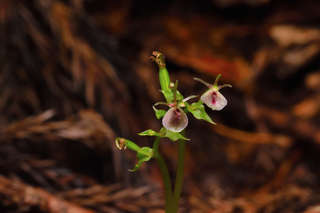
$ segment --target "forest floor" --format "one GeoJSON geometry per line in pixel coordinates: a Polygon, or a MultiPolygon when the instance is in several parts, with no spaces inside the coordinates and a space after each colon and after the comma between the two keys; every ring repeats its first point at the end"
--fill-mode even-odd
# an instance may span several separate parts
{"type": "MultiPolygon", "coordinates": [[[[148,129],[159,129],[162,123],[153,116],[152,104],[161,100],[156,67],[149,58],[154,49],[164,53],[172,79],[179,80],[182,94],[202,94],[204,88],[194,81],[193,76],[212,81],[221,72],[223,82],[232,84],[233,88],[226,88],[222,92],[229,102],[224,111],[208,113],[218,125],[213,126],[190,118],[190,127],[186,135],[192,140],[187,145],[187,153],[184,188],[181,203],[181,212],[242,213],[291,213],[295,212],[314,213],[320,212],[320,88],[320,1],[221,0],[158,2],[124,0],[120,1],[76,0],[65,1],[41,0],[0,0],[0,142],[0,212],[75,212],[79,213],[104,212],[163,212],[164,200],[160,173],[154,161],[149,162],[136,173],[129,173],[135,162],[134,153],[115,150],[114,139],[118,136],[131,138],[141,145],[151,144],[147,138],[140,139],[136,133],[148,129]]],[[[169,165],[170,172],[174,172],[176,165],[176,145],[165,141],[160,146],[169,165]]]]}

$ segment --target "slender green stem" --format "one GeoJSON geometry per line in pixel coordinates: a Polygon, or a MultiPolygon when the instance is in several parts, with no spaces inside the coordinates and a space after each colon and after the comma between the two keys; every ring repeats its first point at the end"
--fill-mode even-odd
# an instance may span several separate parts
{"type": "Polygon", "coordinates": [[[184,174],[184,168],[185,150],[185,141],[183,140],[179,140],[178,151],[178,164],[176,176],[174,193],[173,196],[174,208],[173,212],[177,212],[179,207],[179,202],[182,190],[184,174]]]}
{"type": "Polygon", "coordinates": [[[157,137],[155,141],[154,140],[153,148],[155,155],[155,157],[159,166],[162,176],[164,182],[165,194],[165,205],[166,213],[171,212],[172,206],[172,186],[170,176],[165,162],[161,155],[160,156],[159,149],[160,137],[157,137]]]}
{"type": "Polygon", "coordinates": [[[173,88],[173,96],[174,96],[173,101],[174,103],[178,102],[176,101],[177,97],[177,92],[178,82],[176,79],[176,81],[173,88]]]}

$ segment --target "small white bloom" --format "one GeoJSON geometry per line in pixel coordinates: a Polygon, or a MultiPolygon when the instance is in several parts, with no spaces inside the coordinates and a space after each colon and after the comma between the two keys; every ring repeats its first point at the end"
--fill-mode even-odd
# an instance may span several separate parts
{"type": "Polygon", "coordinates": [[[163,126],[167,129],[173,132],[180,132],[184,129],[185,129],[188,124],[188,120],[187,116],[183,110],[177,107],[171,107],[166,113],[163,118],[162,121],[163,126]]]}
{"type": "Polygon", "coordinates": [[[223,109],[227,104],[228,103],[226,99],[219,91],[221,89],[225,87],[233,87],[229,84],[225,84],[218,86],[218,82],[221,76],[220,73],[216,78],[214,84],[210,84],[198,78],[194,78],[194,80],[198,81],[205,85],[209,88],[200,98],[200,100],[210,108],[213,110],[217,110],[218,111],[223,109]]]}
{"type": "Polygon", "coordinates": [[[217,110],[218,111],[222,110],[227,104],[227,100],[226,99],[216,88],[212,88],[206,92],[201,96],[200,100],[204,103],[210,108],[213,110],[217,110]]]}

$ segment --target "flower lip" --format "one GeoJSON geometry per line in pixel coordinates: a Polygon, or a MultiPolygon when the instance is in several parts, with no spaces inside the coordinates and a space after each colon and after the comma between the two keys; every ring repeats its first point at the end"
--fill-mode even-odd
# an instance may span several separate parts
{"type": "Polygon", "coordinates": [[[200,100],[204,103],[210,108],[213,110],[217,110],[217,111],[221,110],[227,105],[227,101],[226,99],[217,89],[213,88],[206,92],[201,96],[200,100]]]}
{"type": "Polygon", "coordinates": [[[211,102],[212,104],[216,104],[216,103],[217,99],[216,101],[217,97],[217,94],[214,90],[211,94],[211,102]]]}
{"type": "Polygon", "coordinates": [[[162,123],[165,128],[173,132],[180,132],[184,129],[185,129],[188,124],[188,120],[187,116],[183,110],[178,107],[172,107],[167,111],[162,120],[162,123]]]}

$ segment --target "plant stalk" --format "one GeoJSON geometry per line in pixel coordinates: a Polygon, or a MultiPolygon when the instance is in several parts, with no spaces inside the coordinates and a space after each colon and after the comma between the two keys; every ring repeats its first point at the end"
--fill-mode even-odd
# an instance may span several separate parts
{"type": "Polygon", "coordinates": [[[165,196],[165,209],[166,213],[171,213],[173,208],[172,203],[173,199],[172,190],[172,186],[170,177],[168,169],[166,164],[162,156],[160,155],[159,150],[160,137],[157,137],[155,141],[154,140],[153,148],[157,162],[161,172],[163,181],[164,182],[165,196]]]}
{"type": "Polygon", "coordinates": [[[176,176],[174,193],[173,196],[173,211],[174,213],[178,212],[179,206],[179,202],[182,190],[183,185],[184,173],[184,169],[185,151],[185,141],[183,140],[179,140],[178,149],[178,163],[176,176]]]}

